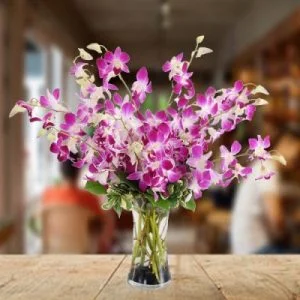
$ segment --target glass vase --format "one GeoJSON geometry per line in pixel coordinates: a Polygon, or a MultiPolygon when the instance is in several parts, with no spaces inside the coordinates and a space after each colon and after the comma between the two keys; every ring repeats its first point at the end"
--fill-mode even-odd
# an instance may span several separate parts
{"type": "Polygon", "coordinates": [[[142,204],[144,205],[139,205],[132,210],[133,216],[133,245],[131,269],[128,276],[128,282],[135,287],[156,288],[166,285],[171,279],[168,264],[166,241],[169,212],[161,209],[155,208],[148,204],[142,204]]]}

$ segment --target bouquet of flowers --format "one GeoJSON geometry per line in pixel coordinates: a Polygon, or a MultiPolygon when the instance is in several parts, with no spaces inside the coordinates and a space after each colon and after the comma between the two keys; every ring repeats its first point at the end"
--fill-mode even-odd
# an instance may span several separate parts
{"type": "Polygon", "coordinates": [[[284,158],[277,153],[267,152],[270,145],[269,137],[258,136],[249,140],[249,148],[242,150],[241,144],[235,140],[229,149],[222,144],[216,154],[213,145],[224,133],[232,131],[243,121],[251,121],[258,106],[268,104],[264,97],[269,94],[264,87],[238,81],[231,87],[217,90],[211,86],[203,93],[196,93],[192,79],[191,65],[194,60],[212,52],[211,49],[201,46],[205,36],[199,36],[196,40],[196,45],[187,61],[182,53],[168,60],[162,67],[171,82],[171,90],[167,109],[155,112],[148,110],[142,114],[140,107],[153,90],[146,67],[140,68],[132,85],[127,84],[123,76],[129,72],[128,64],[130,60],[130,56],[119,47],[112,51],[96,43],[89,44],[86,49],[80,48],[70,72],[80,87],[79,103],[75,112],[71,112],[60,100],[59,88],[38,98],[27,101],[19,100],[12,110],[10,116],[20,112],[27,112],[30,122],[41,122],[40,136],[46,136],[50,141],[50,151],[56,155],[59,161],[72,160],[74,165],[79,168],[86,167],[86,189],[97,194],[106,194],[106,202],[101,206],[105,209],[114,209],[119,216],[123,210],[132,210],[134,214],[134,232],[133,263],[129,278],[134,283],[159,285],[170,280],[167,264],[165,239],[168,213],[171,208],[182,207],[193,211],[196,207],[195,200],[201,197],[203,191],[214,185],[226,187],[235,179],[240,180],[252,172],[251,166],[240,163],[240,157],[249,161],[260,160],[263,169],[259,178],[269,178],[273,175],[264,165],[265,161],[271,159],[285,163],[284,158]],[[78,153],[76,160],[71,153],[78,153]],[[123,88],[117,86],[118,80],[123,88]]]}

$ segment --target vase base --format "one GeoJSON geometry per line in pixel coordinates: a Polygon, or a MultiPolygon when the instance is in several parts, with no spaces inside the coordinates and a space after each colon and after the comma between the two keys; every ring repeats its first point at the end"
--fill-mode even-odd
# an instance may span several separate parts
{"type": "Polygon", "coordinates": [[[144,289],[148,289],[146,290],[153,289],[158,289],[163,288],[168,285],[170,284],[171,280],[168,281],[160,284],[156,284],[152,285],[141,283],[130,280],[128,280],[128,283],[135,288],[144,289]]]}
{"type": "Polygon", "coordinates": [[[159,272],[159,276],[160,280],[158,281],[156,277],[151,271],[152,270],[147,267],[143,267],[139,266],[138,267],[132,268],[128,276],[128,283],[134,287],[150,289],[162,288],[163,287],[170,283],[171,279],[170,273],[168,267],[161,268],[159,272]]]}

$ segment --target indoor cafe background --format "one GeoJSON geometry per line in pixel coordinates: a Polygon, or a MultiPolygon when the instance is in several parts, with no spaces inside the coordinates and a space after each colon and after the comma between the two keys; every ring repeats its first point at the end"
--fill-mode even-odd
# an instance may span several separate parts
{"type": "MultiPolygon", "coordinates": [[[[204,91],[210,84],[218,88],[232,84],[236,78],[265,85],[270,92],[270,105],[262,109],[251,125],[246,125],[240,130],[225,138],[230,142],[235,136],[240,140],[246,139],[249,133],[255,134],[259,131],[268,134],[268,128],[263,128],[264,120],[271,120],[274,128],[289,124],[294,127],[300,126],[300,0],[291,0],[115,0],[0,0],[0,132],[0,248],[3,253],[39,253],[43,252],[42,205],[42,195],[45,188],[60,181],[59,164],[49,150],[48,140],[36,138],[40,125],[29,124],[25,116],[18,116],[13,120],[8,119],[8,115],[16,100],[36,97],[45,92],[47,86],[51,89],[58,87],[62,90],[62,100],[71,107],[76,106],[78,88],[74,80],[69,75],[69,70],[78,48],[95,41],[112,49],[118,45],[131,56],[130,68],[133,73],[141,66],[148,66],[155,93],[144,104],[150,109],[164,108],[168,98],[170,87],[166,74],[162,73],[161,66],[168,59],[182,51],[188,56],[194,46],[195,38],[199,35],[205,35],[205,45],[213,49],[214,53],[196,61],[192,68],[198,91],[204,91]]],[[[198,203],[195,214],[181,210],[172,211],[170,218],[168,242],[169,253],[229,253],[229,232],[235,188],[224,191],[208,191],[198,203]]],[[[115,240],[110,252],[130,252],[132,227],[130,214],[126,214],[116,221],[115,240]]],[[[300,225],[300,209],[293,209],[293,214],[286,213],[287,221],[292,224],[290,228],[293,241],[300,246],[297,230],[300,225]]],[[[295,171],[287,182],[292,189],[292,207],[299,207],[298,175],[295,171]]]]}

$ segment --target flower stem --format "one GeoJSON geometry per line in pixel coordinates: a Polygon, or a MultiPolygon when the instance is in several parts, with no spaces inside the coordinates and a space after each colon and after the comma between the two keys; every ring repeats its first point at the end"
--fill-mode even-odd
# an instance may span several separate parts
{"type": "Polygon", "coordinates": [[[151,268],[153,274],[158,282],[160,282],[161,270],[165,265],[166,261],[166,249],[165,242],[160,235],[159,229],[160,223],[163,220],[164,216],[163,216],[153,208],[149,208],[143,211],[140,207],[136,212],[138,215],[138,219],[135,218],[135,222],[138,224],[134,224],[134,241],[132,259],[133,265],[138,266],[151,268]]]}
{"type": "Polygon", "coordinates": [[[118,75],[118,76],[120,80],[123,84],[127,91],[131,99],[132,96],[131,92],[127,84],[123,78],[121,74],[118,75]]]}

